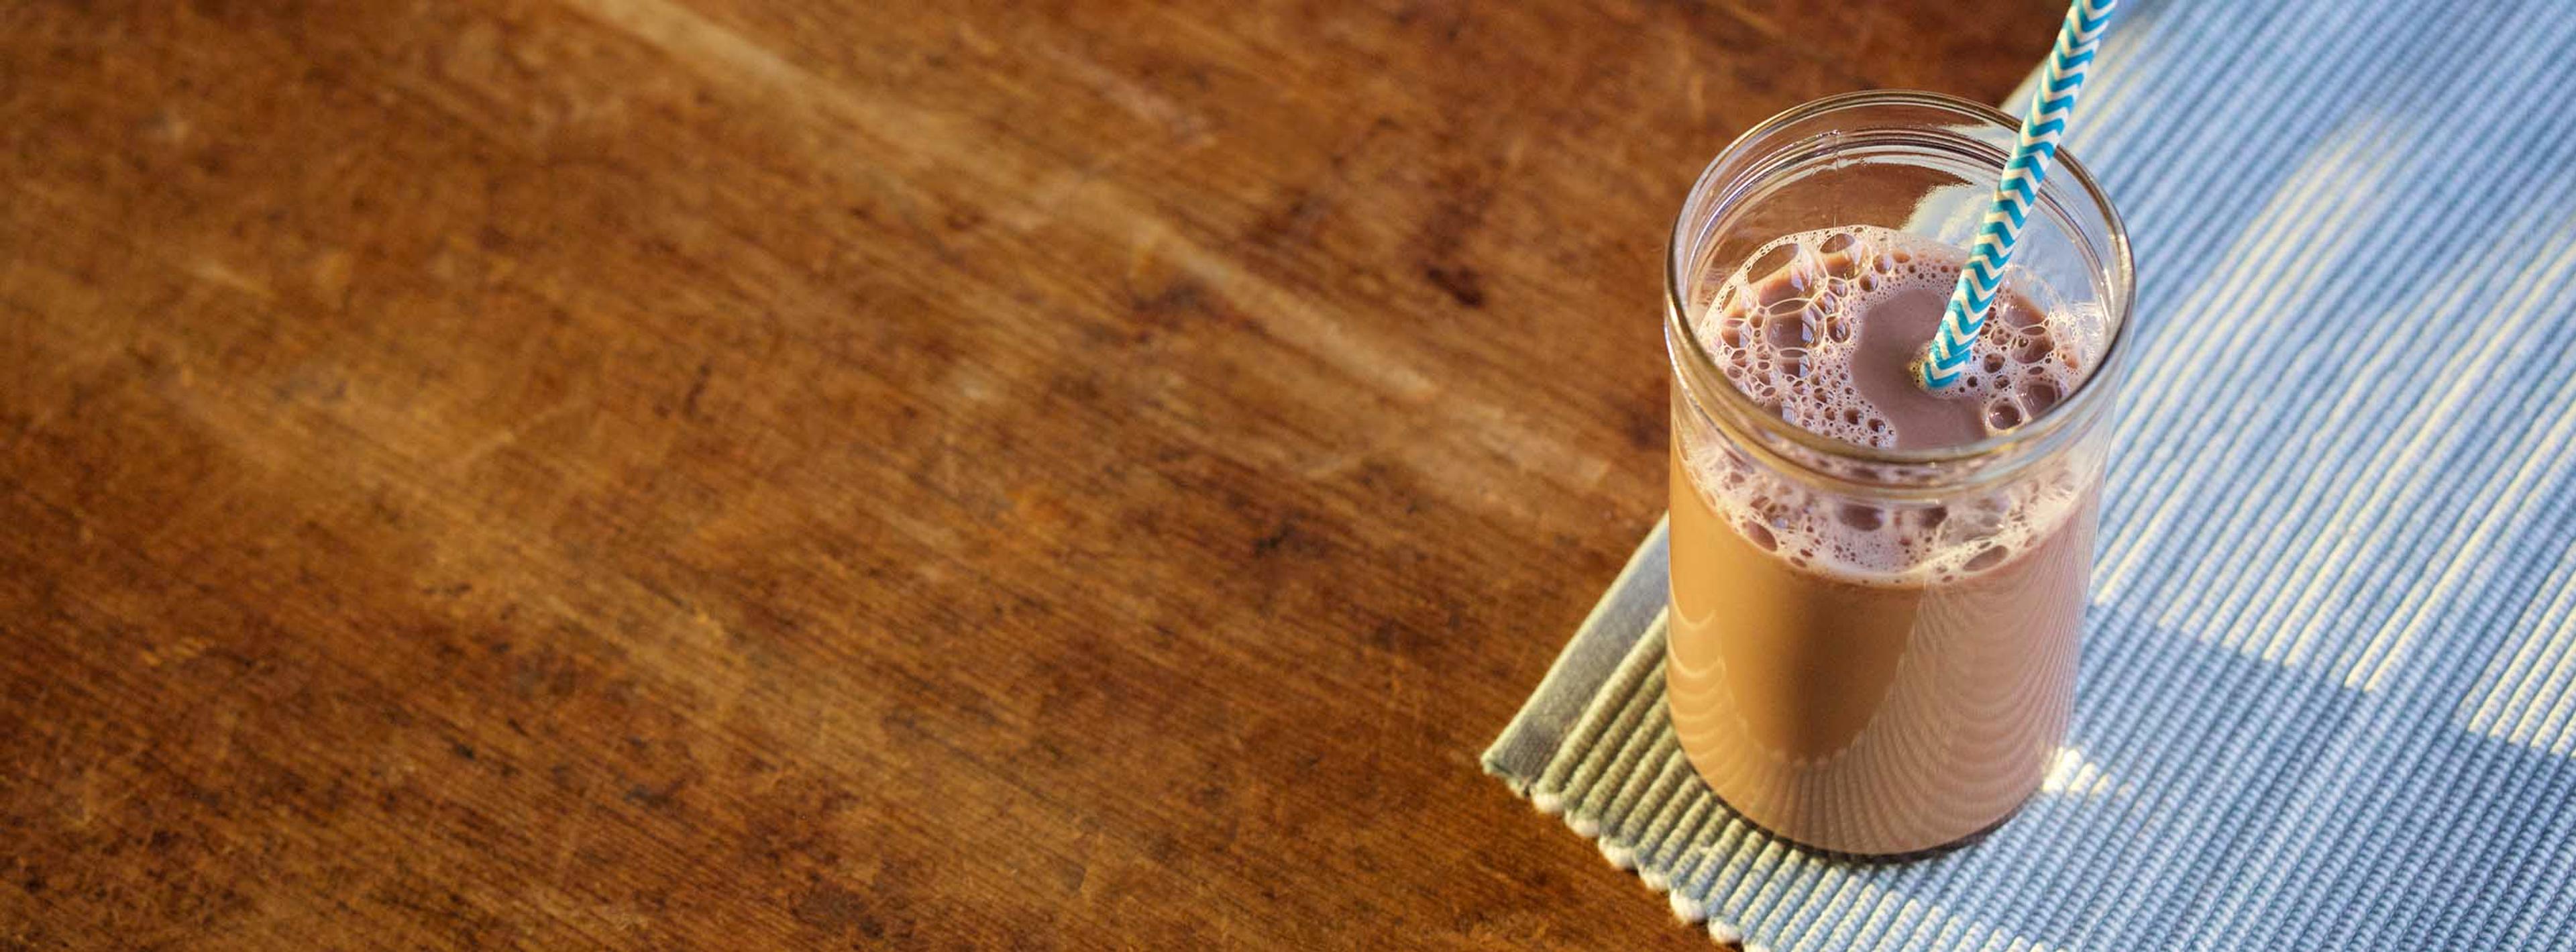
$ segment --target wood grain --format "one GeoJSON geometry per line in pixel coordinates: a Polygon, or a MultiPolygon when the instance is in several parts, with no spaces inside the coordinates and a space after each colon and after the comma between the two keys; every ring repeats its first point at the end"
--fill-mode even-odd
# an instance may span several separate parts
{"type": "Polygon", "coordinates": [[[2,947],[1707,947],[1632,880],[1478,773],[1475,761],[1661,507],[1665,377],[1655,316],[1662,233],[1691,176],[1736,130],[1800,99],[1879,84],[2001,98],[2045,48],[2056,11],[2036,0],[1974,15],[1931,1],[1830,8],[1788,3],[822,3],[631,0],[358,4],[205,1],[19,5],[0,15],[0,927],[2,947]]]}

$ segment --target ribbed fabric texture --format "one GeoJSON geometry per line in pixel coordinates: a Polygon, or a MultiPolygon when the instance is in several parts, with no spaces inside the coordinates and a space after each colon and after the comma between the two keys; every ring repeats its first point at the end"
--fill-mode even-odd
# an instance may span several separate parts
{"type": "Polygon", "coordinates": [[[2127,215],[2138,262],[2136,365],[2120,409],[2073,725],[2043,792],[1996,834],[1966,849],[1912,864],[1856,865],[1820,859],[1764,836],[1715,804],[1675,747],[1662,699],[1663,534],[1660,527],[1486,758],[1487,768],[1577,829],[1720,936],[1771,949],[2145,949],[2576,948],[2576,6],[2555,2],[2140,2],[2122,11],[2069,142],[2127,215]]]}

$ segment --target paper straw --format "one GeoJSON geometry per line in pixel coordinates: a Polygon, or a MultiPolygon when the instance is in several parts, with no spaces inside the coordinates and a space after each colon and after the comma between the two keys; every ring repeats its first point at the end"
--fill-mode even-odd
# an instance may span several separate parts
{"type": "Polygon", "coordinates": [[[2019,130],[2017,143],[1993,194],[1991,203],[1937,332],[1917,366],[1920,382],[1936,392],[1957,383],[1998,289],[2020,233],[2047,172],[2118,0],[2073,0],[2019,130]]]}

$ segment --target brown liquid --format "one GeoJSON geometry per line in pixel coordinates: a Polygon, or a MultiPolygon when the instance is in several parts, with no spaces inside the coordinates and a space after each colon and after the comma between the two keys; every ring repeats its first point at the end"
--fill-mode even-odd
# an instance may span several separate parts
{"type": "Polygon", "coordinates": [[[2038,786],[2068,716],[2092,541],[2090,504],[2034,549],[2002,565],[1951,583],[1877,584],[1792,565],[1718,519],[1677,460],[1673,470],[1668,694],[1680,744],[1714,791],[1749,820],[1795,841],[1831,850],[1870,855],[1905,854],[1949,844],[1998,823],[2038,786]]]}
{"type": "MultiPolygon", "coordinates": [[[[1788,489],[1765,497],[1742,473],[1722,480],[1677,438],[1672,463],[1668,696],[1681,747],[1718,796],[1749,820],[1798,843],[1854,854],[1898,855],[1952,844],[2000,822],[2039,786],[2068,718],[2094,526],[2095,483],[2079,478],[2055,496],[2026,495],[2003,507],[2023,528],[1970,536],[1942,511],[1863,508],[1788,489]],[[1756,516],[1785,499],[1838,512],[1756,516]]],[[[1832,315],[1853,324],[1849,350],[1830,359],[1843,389],[1830,393],[1783,393],[1783,416],[1794,416],[1797,400],[1833,401],[1859,394],[1898,446],[1954,444],[1986,435],[1981,401],[1925,394],[1903,374],[1938,317],[1943,294],[1900,292],[1855,296],[1832,315]]],[[[1752,287],[1753,308],[1784,279],[1776,276],[1752,287]]],[[[2021,322],[2038,325],[2028,301],[2015,300],[2021,322]]]]}

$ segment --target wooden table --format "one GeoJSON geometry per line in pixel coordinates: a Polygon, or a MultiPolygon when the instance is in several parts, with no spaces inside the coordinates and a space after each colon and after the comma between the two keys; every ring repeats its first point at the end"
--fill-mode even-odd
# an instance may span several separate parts
{"type": "Polygon", "coordinates": [[[1801,3],[960,4],[563,0],[342,4],[213,1],[12,5],[0,37],[0,947],[1708,947],[1641,887],[1478,772],[1476,760],[1662,506],[1667,387],[1657,321],[1663,232],[1691,177],[1734,132],[1797,100],[1865,86],[1921,86],[1998,100],[2045,49],[2058,6],[2017,0],[2009,17],[1922,0],[1827,9],[1801,3]]]}

